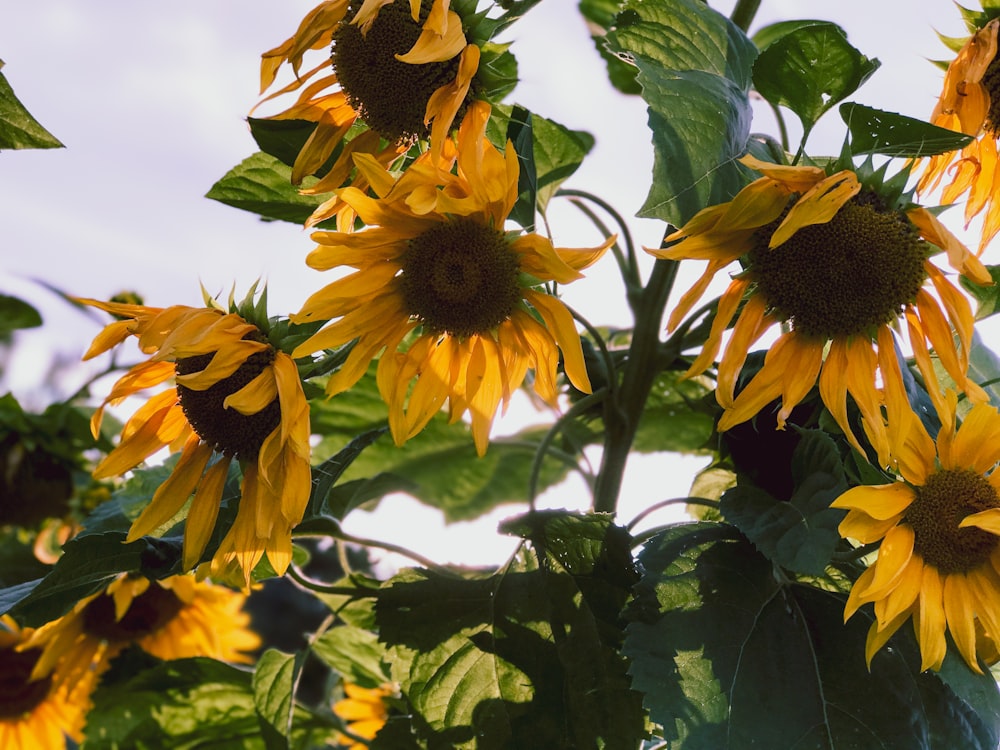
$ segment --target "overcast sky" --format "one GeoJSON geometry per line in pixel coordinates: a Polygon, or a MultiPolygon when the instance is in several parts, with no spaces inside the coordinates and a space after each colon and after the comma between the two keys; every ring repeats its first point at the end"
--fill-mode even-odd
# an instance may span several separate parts
{"type": "MultiPolygon", "coordinates": [[[[17,393],[30,402],[32,385],[53,356],[75,361],[97,329],[27,280],[38,277],[72,294],[101,298],[131,287],[153,305],[200,304],[199,280],[212,292],[244,291],[259,276],[268,281],[271,314],[287,314],[330,278],[306,268],[304,258],[312,246],[306,231],[287,223],[270,223],[202,197],[216,179],[256,149],[243,120],[257,99],[259,55],[287,38],[314,3],[309,0],[177,0],[170,3],[67,0],[9,0],[0,29],[0,53],[6,76],[24,105],[68,148],[48,151],[6,151],[0,155],[0,292],[21,296],[43,308],[47,327],[19,337],[19,359],[8,363],[17,393]]],[[[545,0],[509,33],[523,80],[510,100],[598,137],[595,153],[568,185],[598,192],[629,217],[641,206],[647,190],[652,155],[642,100],[619,96],[605,82],[603,69],[572,0],[545,0]]],[[[951,0],[809,0],[764,0],[756,26],[803,15],[842,24],[855,47],[882,60],[882,69],[851,99],[875,107],[927,118],[940,89],[941,73],[925,60],[947,56],[935,33],[963,35],[963,27],[951,0]]],[[[666,473],[659,458],[639,464],[626,482],[625,495],[637,508],[671,494],[685,495],[697,461],[672,462],[666,473]],[[650,496],[650,476],[656,476],[655,494],[650,496]]],[[[610,260],[605,270],[566,289],[568,300],[598,324],[626,324],[625,306],[617,286],[601,287],[612,274],[610,260]]],[[[426,538],[426,552],[440,558],[442,549],[455,550],[454,558],[475,562],[499,561],[510,542],[493,543],[491,533],[471,545],[468,527],[457,526],[426,538]]],[[[552,225],[558,245],[597,244],[576,214],[555,212],[552,225]]],[[[838,151],[844,130],[835,111],[822,122],[810,142],[812,153],[838,151]]],[[[436,514],[404,499],[393,499],[393,516],[405,519],[403,535],[417,524],[436,525],[436,514]]],[[[634,221],[638,242],[657,243],[663,225],[652,221],[634,221]]],[[[354,531],[386,537],[385,523],[354,513],[354,531]]],[[[475,528],[492,529],[503,510],[475,528]]],[[[734,2],[712,3],[726,13],[734,2]]],[[[770,128],[763,118],[755,128],[770,128]]],[[[565,495],[550,502],[565,505],[565,495]]]]}

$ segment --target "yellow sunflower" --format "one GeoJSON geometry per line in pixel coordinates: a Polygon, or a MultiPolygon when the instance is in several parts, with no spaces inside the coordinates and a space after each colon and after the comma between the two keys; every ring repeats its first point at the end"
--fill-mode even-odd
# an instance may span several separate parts
{"type": "Polygon", "coordinates": [[[939,669],[946,654],[946,630],[968,665],[980,672],[979,660],[996,661],[1000,630],[1000,472],[994,471],[1000,458],[1000,415],[990,404],[975,404],[956,429],[956,395],[951,392],[937,406],[943,424],[934,443],[918,419],[913,419],[897,465],[902,481],[884,485],[852,487],[831,505],[849,511],[839,528],[841,535],[864,544],[880,542],[877,560],[861,575],[852,588],[845,611],[846,620],[864,604],[874,602],[875,617],[865,646],[868,661],[911,616],[922,655],[922,669],[939,669]]]}
{"type": "Polygon", "coordinates": [[[58,750],[66,747],[67,736],[78,743],[82,741],[81,732],[90,703],[90,696],[94,683],[93,675],[85,675],[70,697],[68,686],[51,675],[35,679],[32,674],[42,653],[41,649],[25,647],[33,632],[30,628],[21,630],[12,618],[3,615],[0,619],[0,746],[6,750],[58,750]]]}
{"type": "Polygon", "coordinates": [[[533,368],[535,393],[552,405],[557,398],[556,371],[561,349],[568,378],[580,391],[591,391],[580,342],[571,313],[557,298],[535,288],[543,282],[567,283],[581,277],[579,271],[597,260],[616,238],[590,249],[554,248],[550,240],[536,234],[506,233],[503,226],[518,196],[518,161],[512,145],[501,153],[484,138],[491,107],[477,101],[463,122],[458,135],[457,174],[437,172],[426,154],[395,180],[370,158],[358,157],[359,168],[367,172],[378,199],[351,187],[339,191],[342,199],[356,210],[368,227],[360,232],[317,232],[312,235],[319,244],[306,261],[319,271],[344,266],[357,269],[312,295],[292,320],[302,323],[335,319],[292,352],[297,357],[357,340],[343,367],[330,378],[326,390],[330,396],[348,389],[364,375],[370,362],[384,350],[378,364],[377,384],[389,408],[389,424],[397,445],[417,434],[448,399],[453,421],[470,411],[474,441],[479,455],[485,453],[492,423],[501,400],[505,404],[533,368]]]}
{"type": "MultiPolygon", "coordinates": [[[[295,79],[262,99],[258,106],[269,100],[298,90],[296,103],[266,119],[301,119],[318,124],[298,155],[291,171],[294,184],[323,166],[359,120],[367,127],[349,140],[324,178],[302,192],[309,194],[326,194],[347,183],[354,169],[353,154],[370,154],[385,166],[405,152],[417,140],[429,137],[432,153],[438,154],[451,129],[473,99],[471,89],[481,58],[480,46],[467,40],[462,17],[450,8],[450,0],[327,0],[308,13],[292,37],[261,56],[261,94],[272,86],[283,63],[290,63],[295,79]],[[301,68],[307,52],[332,49],[317,66],[303,73],[301,68]]],[[[319,207],[306,224],[310,226],[337,214],[338,228],[346,230],[354,221],[348,207],[334,197],[319,207]]],[[[358,173],[350,183],[362,190],[369,188],[364,175],[358,173]]]]}
{"type": "Polygon", "coordinates": [[[997,59],[999,19],[989,19],[982,13],[978,22],[970,20],[972,36],[961,41],[955,58],[947,68],[941,95],[932,113],[931,122],[938,126],[973,136],[974,140],[963,149],[933,156],[928,161],[917,187],[920,193],[934,190],[948,174],[950,179],[942,190],[942,202],[951,203],[965,195],[965,219],[967,224],[985,210],[979,254],[1000,230],[1000,203],[994,200],[1000,189],[1000,177],[998,149],[1000,132],[1000,63],[997,59]]]}
{"type": "MultiPolygon", "coordinates": [[[[333,704],[333,712],[345,722],[346,728],[352,735],[368,740],[374,739],[379,730],[385,725],[388,714],[388,707],[384,699],[396,693],[393,687],[386,685],[373,689],[364,688],[352,683],[344,683],[344,690],[346,697],[333,704]]],[[[366,750],[368,745],[340,733],[337,738],[338,744],[352,750],[366,750]]]]}
{"type": "Polygon", "coordinates": [[[843,170],[829,176],[819,167],[774,165],[746,156],[740,161],[765,175],[744,188],[732,201],[706,208],[668,237],[669,247],[647,251],[660,258],[707,260],[707,270],[674,308],[667,325],[673,331],[702,296],[714,276],[738,259],[745,265],[723,292],[707,341],[685,376],[703,373],[717,358],[725,332],[735,316],[736,324],[718,366],[717,401],[725,409],[718,426],[721,432],[754,417],[765,405],[781,397],[778,426],[782,430],[788,415],[818,381],[822,400],[854,447],[862,449],[848,422],[847,394],[851,394],[861,413],[863,426],[883,466],[888,463],[890,445],[880,406],[903,427],[910,413],[894,348],[893,323],[905,317],[918,366],[928,379],[934,376],[927,341],[951,377],[975,401],[986,400],[986,393],[966,375],[974,319],[967,299],[928,258],[943,249],[953,267],[979,283],[990,283],[988,271],[928,210],[917,206],[895,208],[862,184],[854,170],[843,170]],[[788,326],[768,351],[762,368],[737,396],[736,382],[752,345],[773,326],[788,326]],[[876,386],[879,371],[885,384],[884,395],[876,386]]]}
{"type": "Polygon", "coordinates": [[[250,617],[242,610],[247,596],[228,588],[184,574],[153,582],[142,576],[122,574],[103,591],[82,600],[66,615],[39,628],[26,641],[26,647],[42,649],[32,675],[40,679],[54,672],[70,685],[91,673],[99,675],[116,655],[132,644],[163,660],[202,656],[238,663],[251,663],[250,653],[260,646],[260,639],[249,627],[250,617]]]}
{"type": "Polygon", "coordinates": [[[265,552],[273,568],[283,574],[291,558],[291,529],[301,520],[311,490],[309,410],[294,361],[270,343],[260,327],[235,314],[212,307],[200,308],[181,306],[158,308],[85,299],[79,301],[121,317],[98,334],[84,359],[94,357],[135,336],[142,351],[153,356],[121,376],[91,421],[93,432],[98,433],[105,407],[174,378],[176,385],[153,396],[126,422],[118,446],[99,463],[93,474],[98,479],[122,475],[165,447],[182,453],[172,473],[154,494],[151,502],[132,525],[127,542],[150,533],[172,519],[194,495],[189,507],[183,545],[183,567],[187,571],[198,563],[215,526],[225,482],[232,459],[239,459],[243,471],[242,492],[236,519],[212,560],[213,576],[227,580],[241,568],[245,583],[265,552]]]}

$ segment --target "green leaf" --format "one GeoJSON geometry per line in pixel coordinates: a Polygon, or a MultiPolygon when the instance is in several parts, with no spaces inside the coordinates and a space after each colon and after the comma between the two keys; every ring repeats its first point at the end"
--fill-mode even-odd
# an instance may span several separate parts
{"type": "Polygon", "coordinates": [[[305,120],[277,120],[248,117],[247,121],[253,138],[262,152],[275,158],[288,167],[292,167],[295,161],[306,142],[316,128],[316,123],[305,120]]]}
{"type": "Polygon", "coordinates": [[[706,447],[714,431],[714,417],[708,410],[700,408],[699,402],[710,392],[701,382],[691,379],[682,379],[682,373],[675,371],[664,371],[656,377],[642,414],[633,445],[634,450],[641,452],[670,451],[685,453],[707,453],[706,447]]]}
{"type": "MultiPolygon", "coordinates": [[[[267,220],[280,220],[302,225],[324,200],[323,196],[302,195],[296,187],[291,184],[291,169],[277,158],[262,152],[258,152],[245,159],[213,185],[206,197],[236,208],[255,213],[267,220]]],[[[306,178],[301,185],[306,188],[315,183],[315,178],[306,178]]],[[[325,221],[318,226],[325,226],[325,221]]]]}
{"type": "Polygon", "coordinates": [[[620,0],[580,0],[579,7],[581,13],[587,21],[591,36],[600,55],[607,65],[609,80],[614,87],[625,94],[636,95],[641,93],[641,88],[635,80],[637,69],[607,48],[605,37],[608,31],[615,25],[617,15],[621,8],[620,0]],[[603,31],[597,33],[598,29],[603,31]]]}
{"type": "Polygon", "coordinates": [[[309,503],[310,515],[318,515],[331,512],[338,518],[343,516],[348,508],[332,509],[329,505],[331,492],[337,481],[361,452],[389,430],[386,425],[365,431],[349,442],[342,450],[319,465],[311,468],[313,478],[309,503]]]}
{"type": "Polygon", "coordinates": [[[86,746],[95,750],[116,750],[123,747],[169,747],[173,750],[191,750],[205,748],[216,750],[267,750],[261,736],[254,704],[250,674],[214,660],[199,658],[166,662],[154,669],[141,672],[132,679],[107,689],[99,689],[94,696],[94,705],[88,715],[86,746]]]}
{"type": "Polygon", "coordinates": [[[783,105],[792,110],[800,119],[806,134],[828,109],[856,91],[881,65],[877,60],[867,58],[849,43],[843,29],[833,23],[819,22],[814,24],[796,27],[770,44],[759,55],[753,67],[753,84],[757,91],[774,106],[783,105]]]}
{"type": "Polygon", "coordinates": [[[265,651],[258,661],[251,682],[255,706],[260,720],[261,732],[268,750],[288,750],[291,731],[294,702],[293,693],[297,674],[302,667],[303,654],[288,654],[272,648],[265,651]]]}
{"type": "MultiPolygon", "coordinates": [[[[18,298],[7,295],[0,294],[0,340],[5,339],[15,330],[38,327],[42,325],[42,318],[39,312],[31,305],[18,298]]],[[[2,101],[2,94],[0,94],[0,101],[2,101]]]]}
{"type": "Polygon", "coordinates": [[[534,158],[534,142],[531,112],[520,106],[514,106],[508,121],[506,139],[512,143],[516,153],[519,167],[518,184],[518,198],[508,217],[529,232],[534,231],[538,189],[536,169],[534,158]]]}
{"type": "MultiPolygon", "coordinates": [[[[877,653],[868,672],[863,648],[872,616],[863,610],[843,623],[844,595],[782,580],[774,576],[772,565],[730,527],[720,524],[700,523],[676,526],[647,543],[639,559],[645,574],[636,589],[624,651],[630,659],[634,687],[643,691],[651,720],[662,725],[669,746],[693,750],[715,750],[719,748],[905,748],[909,750],[937,750],[941,748],[996,748],[996,739],[981,729],[996,722],[995,717],[977,714],[973,722],[966,703],[931,673],[920,674],[919,657],[910,629],[904,627],[888,646],[877,653]]],[[[990,704],[982,700],[973,711],[985,711],[990,704]]]]}
{"type": "Polygon", "coordinates": [[[125,534],[120,532],[109,533],[72,539],[65,544],[63,554],[50,573],[35,585],[18,587],[24,597],[5,597],[0,614],[9,612],[25,625],[36,627],[62,616],[81,599],[101,591],[121,572],[138,571],[159,560],[161,553],[155,541],[146,537],[129,544],[124,544],[125,534]]]}
{"type": "Polygon", "coordinates": [[[760,28],[750,38],[759,50],[763,50],[784,36],[803,27],[818,24],[828,23],[822,20],[808,19],[799,19],[773,23],[760,28]]]}
{"type": "Polygon", "coordinates": [[[0,72],[0,149],[62,148],[63,144],[37,122],[17,98],[5,76],[0,72]]]}
{"type": "Polygon", "coordinates": [[[729,490],[721,498],[720,509],[725,519],[739,528],[760,552],[780,566],[795,572],[816,576],[823,574],[840,539],[837,528],[846,513],[828,506],[848,488],[840,454],[834,441],[821,430],[801,430],[801,439],[792,456],[792,471],[795,489],[790,501],[784,503],[752,485],[740,485],[729,490]]]}
{"type": "Polygon", "coordinates": [[[730,80],[702,71],[669,72],[638,59],[639,81],[643,88],[643,97],[649,105],[648,123],[653,134],[654,160],[652,185],[638,216],[645,218],[657,218],[677,226],[683,225],[703,208],[730,200],[749,182],[750,172],[736,161],[746,150],[752,116],[747,94],[730,80]]]}
{"type": "MultiPolygon", "coordinates": [[[[594,137],[585,131],[574,130],[534,113],[527,113],[531,119],[531,128],[536,189],[538,210],[544,212],[548,202],[565,180],[575,173],[594,144],[594,137]]],[[[492,142],[501,146],[505,143],[513,108],[499,103],[493,107],[493,112],[487,130],[487,135],[492,142]]],[[[522,146],[518,145],[519,159],[522,146]]],[[[518,107],[523,113],[527,111],[518,107]]]]}
{"type": "Polygon", "coordinates": [[[643,716],[637,698],[624,675],[625,664],[614,645],[621,638],[618,606],[629,594],[621,583],[632,580],[631,561],[624,532],[612,529],[606,517],[586,517],[555,513],[513,523],[539,546],[490,578],[465,579],[446,577],[427,571],[407,570],[394,577],[381,592],[376,607],[380,636],[387,646],[392,673],[421,720],[418,728],[433,747],[486,750],[514,747],[576,748],[591,747],[634,747],[643,735],[643,716]]]}
{"type": "Polygon", "coordinates": [[[378,641],[378,636],[370,631],[349,625],[338,625],[322,634],[312,645],[312,650],[322,661],[335,670],[347,681],[368,688],[374,688],[388,681],[388,675],[383,664],[385,649],[378,641]]]}
{"type": "Polygon", "coordinates": [[[1000,309],[1000,265],[986,265],[993,280],[993,284],[986,286],[978,284],[961,275],[959,280],[963,288],[977,301],[976,320],[981,320],[996,314],[1000,309]]]}
{"type": "MultiPolygon", "coordinates": [[[[664,71],[701,71],[730,80],[739,89],[745,91],[749,88],[753,63],[758,53],[755,47],[741,30],[727,18],[698,0],[629,0],[617,17],[615,30],[608,34],[608,44],[613,51],[632,57],[645,59],[647,66],[655,66],[664,71]]],[[[643,98],[652,103],[644,93],[643,98]]]]}
{"type": "Polygon", "coordinates": [[[994,406],[1000,408],[1000,357],[989,347],[985,344],[979,331],[974,329],[969,356],[969,366],[968,375],[975,382],[981,385],[990,397],[990,403],[994,406]]]}
{"type": "MultiPolygon", "coordinates": [[[[448,522],[475,518],[502,504],[524,501],[536,447],[548,429],[543,427],[525,429],[513,436],[491,442],[485,457],[477,456],[469,427],[463,422],[448,424],[447,414],[441,412],[420,433],[399,448],[386,436],[376,440],[360,454],[328,493],[325,512],[339,518],[359,505],[378,499],[391,492],[403,491],[430,506],[441,509],[448,522]]],[[[350,390],[330,400],[320,399],[311,402],[311,429],[324,438],[313,454],[320,457],[333,446],[340,448],[357,434],[384,427],[387,411],[375,385],[374,369],[350,390]]],[[[539,489],[554,485],[566,477],[570,467],[555,459],[543,462],[539,489]]]]}
{"type": "Polygon", "coordinates": [[[648,105],[649,125],[653,135],[654,157],[652,187],[638,215],[644,218],[658,218],[678,226],[684,223],[705,206],[723,202],[733,197],[749,180],[749,172],[734,161],[746,151],[752,112],[747,94],[756,48],[734,24],[699,0],[654,0],[650,2],[631,1],[617,18],[617,28],[607,36],[610,49],[633,60],[638,68],[637,80],[648,105]]]}
{"type": "Polygon", "coordinates": [[[923,121],[897,114],[853,103],[845,103],[840,106],[839,111],[851,134],[852,154],[875,153],[902,158],[916,158],[934,155],[959,149],[971,142],[972,136],[942,128],[923,121]]]}

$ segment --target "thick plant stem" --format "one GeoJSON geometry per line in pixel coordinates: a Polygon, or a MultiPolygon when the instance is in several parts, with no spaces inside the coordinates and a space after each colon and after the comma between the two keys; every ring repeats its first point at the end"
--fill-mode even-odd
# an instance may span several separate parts
{"type": "Polygon", "coordinates": [[[657,373],[657,358],[664,307],[677,274],[678,262],[660,259],[656,261],[651,276],[639,299],[633,337],[624,369],[622,384],[617,398],[606,401],[604,447],[601,465],[595,489],[594,508],[595,512],[615,512],[627,460],[648,395],[657,373]]]}
{"type": "Polygon", "coordinates": [[[761,4],[761,0],[739,0],[730,17],[733,23],[745,32],[748,30],[761,4]]]}

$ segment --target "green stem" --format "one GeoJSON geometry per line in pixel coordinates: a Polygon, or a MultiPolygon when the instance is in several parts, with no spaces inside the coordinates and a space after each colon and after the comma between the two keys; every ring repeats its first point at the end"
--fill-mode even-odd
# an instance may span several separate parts
{"type": "Polygon", "coordinates": [[[655,263],[650,278],[636,305],[636,324],[625,364],[622,383],[617,399],[609,399],[605,411],[605,439],[601,465],[595,490],[594,507],[595,512],[615,513],[625,468],[641,415],[658,370],[656,366],[664,307],[676,277],[679,264],[675,261],[659,259],[655,263]]]}
{"type": "Polygon", "coordinates": [[[733,23],[745,32],[747,32],[761,4],[761,0],[739,0],[730,17],[733,23]]]}
{"type": "Polygon", "coordinates": [[[654,512],[666,507],[680,504],[687,505],[703,505],[708,507],[717,508],[719,503],[705,498],[691,497],[681,497],[660,501],[646,508],[638,514],[626,525],[626,530],[631,531],[640,522],[654,512]]]}

